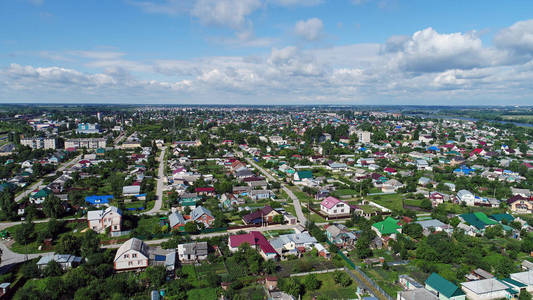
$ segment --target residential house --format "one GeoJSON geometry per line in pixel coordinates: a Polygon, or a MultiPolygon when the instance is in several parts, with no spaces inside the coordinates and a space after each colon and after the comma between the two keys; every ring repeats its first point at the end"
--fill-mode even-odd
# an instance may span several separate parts
{"type": "Polygon", "coordinates": [[[415,289],[398,292],[397,296],[397,300],[439,300],[439,297],[425,288],[417,288],[415,289]]]}
{"type": "Polygon", "coordinates": [[[457,286],[436,273],[432,273],[425,282],[425,288],[430,291],[435,292],[440,300],[465,300],[466,296],[464,292],[457,286]]]}
{"type": "Polygon", "coordinates": [[[258,250],[260,254],[265,260],[276,259],[280,256],[268,241],[262,234],[261,232],[256,231],[252,231],[246,234],[234,235],[229,236],[228,246],[231,252],[236,252],[241,244],[247,243],[253,248],[258,250]]]}
{"type": "Polygon", "coordinates": [[[298,171],[294,173],[294,181],[301,181],[305,179],[313,179],[313,176],[312,171],[298,171]]]}
{"type": "Polygon", "coordinates": [[[356,243],[357,238],[354,233],[353,233],[345,226],[341,224],[333,224],[326,227],[326,236],[329,241],[340,247],[352,246],[356,243]]]}
{"type": "Polygon", "coordinates": [[[391,217],[387,217],[386,219],[380,222],[375,223],[372,225],[372,229],[376,232],[379,237],[390,236],[394,238],[396,238],[395,237],[397,233],[401,233],[402,226],[401,226],[399,221],[394,219],[391,217]]]}
{"type": "Polygon", "coordinates": [[[443,231],[449,234],[453,233],[453,227],[440,221],[435,219],[430,219],[432,220],[427,220],[417,221],[416,223],[420,224],[422,226],[424,235],[427,236],[432,233],[435,232],[443,231]]]}
{"type": "Polygon", "coordinates": [[[533,211],[533,198],[529,197],[525,197],[519,194],[513,196],[507,200],[507,203],[513,213],[532,213],[533,211]]]}
{"type": "Polygon", "coordinates": [[[50,190],[45,188],[46,189],[41,189],[31,194],[29,198],[31,202],[35,204],[39,204],[43,203],[48,196],[51,192],[50,190]]]}
{"type": "Polygon", "coordinates": [[[124,197],[140,195],[140,185],[132,185],[130,186],[125,186],[123,187],[123,191],[122,193],[124,197]]]}
{"type": "Polygon", "coordinates": [[[169,215],[169,225],[172,230],[184,231],[186,221],[184,217],[179,212],[175,211],[169,215]]]}
{"type": "Polygon", "coordinates": [[[113,199],[114,198],[113,195],[94,195],[90,196],[86,196],[85,198],[85,202],[88,204],[96,207],[107,206],[109,205],[109,201],[113,199]]]}
{"type": "Polygon", "coordinates": [[[116,207],[110,206],[105,209],[100,210],[88,211],[87,216],[88,223],[88,227],[98,233],[103,233],[109,227],[111,232],[121,231],[122,211],[116,207]]]}
{"type": "Polygon", "coordinates": [[[191,242],[193,243],[179,244],[177,250],[177,251],[180,262],[185,263],[190,263],[202,261],[207,259],[208,251],[208,246],[207,242],[191,242]]]}
{"type": "Polygon", "coordinates": [[[411,277],[405,274],[399,275],[399,280],[398,280],[400,284],[404,290],[413,290],[423,288],[424,286],[411,277]]]}
{"type": "Polygon", "coordinates": [[[320,209],[328,218],[330,217],[349,216],[350,214],[350,206],[346,203],[334,197],[330,196],[329,196],[323,200],[322,201],[320,205],[320,209]]]}
{"type": "Polygon", "coordinates": [[[252,200],[260,200],[267,199],[271,198],[274,194],[271,190],[253,190],[251,191],[250,191],[249,195],[252,200]]]}
{"type": "Polygon", "coordinates": [[[297,255],[308,250],[312,249],[317,242],[316,238],[312,237],[308,232],[301,232],[303,233],[298,233],[281,235],[269,241],[272,246],[281,256],[290,255],[297,255]]]}
{"type": "Polygon", "coordinates": [[[461,289],[465,292],[468,299],[475,300],[483,300],[508,299],[512,299],[519,294],[519,291],[515,290],[508,285],[503,281],[493,278],[480,280],[470,281],[461,283],[461,289]]]}
{"type": "Polygon", "coordinates": [[[50,261],[54,261],[58,263],[60,267],[64,270],[67,270],[76,267],[81,263],[82,259],[81,257],[73,256],[75,255],[65,254],[50,254],[52,255],[47,255],[40,258],[41,259],[37,262],[37,266],[41,271],[45,269],[50,261]]]}
{"type": "Polygon", "coordinates": [[[244,224],[248,225],[253,224],[255,224],[272,223],[275,216],[280,214],[278,212],[274,210],[271,206],[268,205],[266,206],[242,217],[244,224]]]}
{"type": "Polygon", "coordinates": [[[206,208],[202,206],[198,206],[191,212],[190,217],[192,217],[189,219],[197,223],[201,223],[204,224],[205,228],[209,228],[214,223],[215,219],[210,211],[206,208]]]}
{"type": "Polygon", "coordinates": [[[116,253],[114,260],[114,268],[116,272],[143,269],[149,266],[149,248],[142,240],[135,238],[131,238],[119,247],[116,253]]]}
{"type": "Polygon", "coordinates": [[[474,206],[475,204],[475,196],[469,191],[465,190],[461,190],[457,192],[457,200],[459,203],[466,202],[464,203],[468,206],[474,206]]]}

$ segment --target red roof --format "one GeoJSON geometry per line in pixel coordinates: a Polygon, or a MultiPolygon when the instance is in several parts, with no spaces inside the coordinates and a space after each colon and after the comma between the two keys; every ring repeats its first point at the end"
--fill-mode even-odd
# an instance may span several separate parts
{"type": "Polygon", "coordinates": [[[247,243],[253,246],[255,245],[260,247],[261,251],[264,253],[273,253],[278,254],[275,250],[265,237],[261,233],[257,231],[253,231],[246,234],[234,235],[230,236],[230,246],[233,248],[239,247],[242,244],[247,243]]]}
{"type": "Polygon", "coordinates": [[[199,193],[197,192],[214,192],[215,190],[215,188],[213,187],[198,187],[200,188],[196,188],[195,191],[195,192],[199,193]]]}
{"type": "Polygon", "coordinates": [[[394,173],[398,172],[397,171],[396,169],[389,167],[388,167],[384,169],[385,172],[394,173]]]}

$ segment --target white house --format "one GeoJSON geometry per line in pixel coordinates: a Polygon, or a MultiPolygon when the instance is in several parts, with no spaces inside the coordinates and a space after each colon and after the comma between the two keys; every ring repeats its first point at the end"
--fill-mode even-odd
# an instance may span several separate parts
{"type": "Polygon", "coordinates": [[[103,233],[109,227],[111,231],[121,231],[121,226],[122,214],[121,210],[113,206],[111,206],[105,209],[92,211],[88,211],[87,217],[88,223],[88,227],[93,230],[99,233],[103,233]]]}
{"type": "Polygon", "coordinates": [[[346,203],[334,197],[330,196],[329,196],[322,201],[320,205],[320,210],[324,213],[330,217],[342,216],[349,215],[350,213],[350,206],[346,203]]]}
{"type": "Polygon", "coordinates": [[[114,260],[114,267],[115,271],[125,271],[141,269],[148,267],[149,263],[149,249],[147,245],[141,240],[136,238],[131,238],[122,245],[120,247],[117,251],[114,260]]]}
{"type": "Polygon", "coordinates": [[[512,299],[513,295],[517,295],[518,292],[510,288],[510,286],[495,278],[471,281],[461,283],[461,288],[465,293],[468,299],[475,300],[481,300],[504,299],[512,299]]]}
{"type": "Polygon", "coordinates": [[[466,190],[461,190],[457,192],[457,199],[460,203],[465,202],[467,206],[474,206],[475,201],[475,197],[470,191],[466,190]]]}

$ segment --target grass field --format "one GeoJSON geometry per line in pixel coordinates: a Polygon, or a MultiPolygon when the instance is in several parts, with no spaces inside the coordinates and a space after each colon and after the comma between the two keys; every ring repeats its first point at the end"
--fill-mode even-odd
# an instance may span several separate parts
{"type": "MultiPolygon", "coordinates": [[[[304,294],[303,299],[313,299],[313,297],[322,295],[329,299],[357,299],[356,293],[357,285],[352,281],[351,285],[347,287],[342,287],[336,284],[333,277],[333,273],[327,273],[323,274],[316,274],[317,280],[321,281],[321,285],[319,289],[315,291],[308,291],[304,294]]],[[[298,277],[303,280],[304,277],[298,277]]]]}
{"type": "Polygon", "coordinates": [[[216,289],[212,288],[199,288],[195,289],[192,289],[188,291],[187,292],[187,298],[190,299],[206,300],[209,299],[217,299],[217,296],[216,289]]]}
{"type": "Polygon", "coordinates": [[[384,195],[380,195],[368,196],[368,200],[372,201],[389,209],[394,210],[399,210],[403,209],[403,205],[402,202],[403,196],[398,194],[386,194],[384,195]]]}

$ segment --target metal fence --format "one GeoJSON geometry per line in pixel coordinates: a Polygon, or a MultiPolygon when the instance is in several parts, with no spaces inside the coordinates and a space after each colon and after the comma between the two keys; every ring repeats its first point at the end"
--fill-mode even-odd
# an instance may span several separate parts
{"type": "Polygon", "coordinates": [[[360,284],[362,283],[363,287],[366,287],[367,282],[370,286],[369,290],[373,292],[377,292],[376,296],[381,299],[394,300],[394,299],[368,276],[357,266],[347,257],[339,250],[338,255],[349,264],[348,265],[352,267],[356,273],[355,275],[347,269],[348,273],[351,273],[351,277],[355,280],[360,284]],[[363,279],[362,281],[358,279],[363,279]]]}

